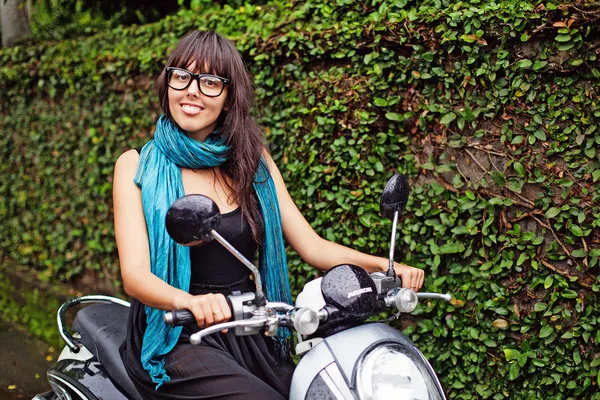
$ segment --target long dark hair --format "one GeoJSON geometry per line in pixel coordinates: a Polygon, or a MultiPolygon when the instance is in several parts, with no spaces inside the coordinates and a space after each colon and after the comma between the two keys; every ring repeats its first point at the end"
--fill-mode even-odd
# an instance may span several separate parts
{"type": "MultiPolygon", "coordinates": [[[[229,188],[250,226],[254,240],[258,243],[262,243],[263,230],[262,221],[259,217],[258,204],[253,188],[253,184],[262,151],[266,148],[264,135],[251,116],[251,108],[254,102],[254,89],[251,77],[240,54],[232,42],[213,31],[194,31],[183,37],[169,58],[165,67],[187,68],[194,61],[198,73],[210,73],[229,79],[227,98],[218,121],[221,132],[231,149],[228,161],[221,166],[221,170],[233,182],[229,188]]],[[[164,69],[156,81],[160,105],[164,113],[174,122],[169,108],[168,87],[164,69]]]]}

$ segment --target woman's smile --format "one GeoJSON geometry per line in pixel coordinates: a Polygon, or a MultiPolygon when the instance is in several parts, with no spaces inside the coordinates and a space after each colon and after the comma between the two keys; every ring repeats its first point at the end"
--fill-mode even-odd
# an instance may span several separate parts
{"type": "Polygon", "coordinates": [[[189,116],[195,116],[199,114],[204,108],[198,105],[196,105],[188,103],[184,103],[180,105],[184,113],[189,116]]]}

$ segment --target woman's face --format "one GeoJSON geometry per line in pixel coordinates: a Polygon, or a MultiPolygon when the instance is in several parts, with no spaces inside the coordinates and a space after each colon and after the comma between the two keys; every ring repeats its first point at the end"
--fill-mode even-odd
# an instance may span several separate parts
{"type": "MultiPolygon", "coordinates": [[[[189,137],[203,142],[216,127],[217,121],[224,106],[227,96],[227,85],[219,97],[209,97],[200,92],[197,79],[193,79],[189,86],[183,90],[176,90],[170,87],[168,88],[169,108],[172,117],[179,127],[185,131],[189,137]]],[[[185,68],[190,71],[194,71],[195,66],[195,62],[185,68]]]]}

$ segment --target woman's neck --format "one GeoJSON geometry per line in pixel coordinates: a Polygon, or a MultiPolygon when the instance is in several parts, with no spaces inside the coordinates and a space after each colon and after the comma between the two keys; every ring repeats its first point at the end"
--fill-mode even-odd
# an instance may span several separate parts
{"type": "Polygon", "coordinates": [[[209,135],[216,130],[216,123],[214,123],[207,127],[195,132],[185,131],[186,135],[190,138],[201,142],[204,142],[209,135]]]}

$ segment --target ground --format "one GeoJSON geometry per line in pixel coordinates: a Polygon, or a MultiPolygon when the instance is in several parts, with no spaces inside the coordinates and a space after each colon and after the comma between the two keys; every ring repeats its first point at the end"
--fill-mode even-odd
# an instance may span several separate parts
{"type": "Polygon", "coordinates": [[[35,394],[51,390],[46,378],[46,371],[55,361],[58,356],[57,350],[20,328],[15,326],[0,319],[0,372],[0,398],[4,400],[31,399],[35,394]]]}

